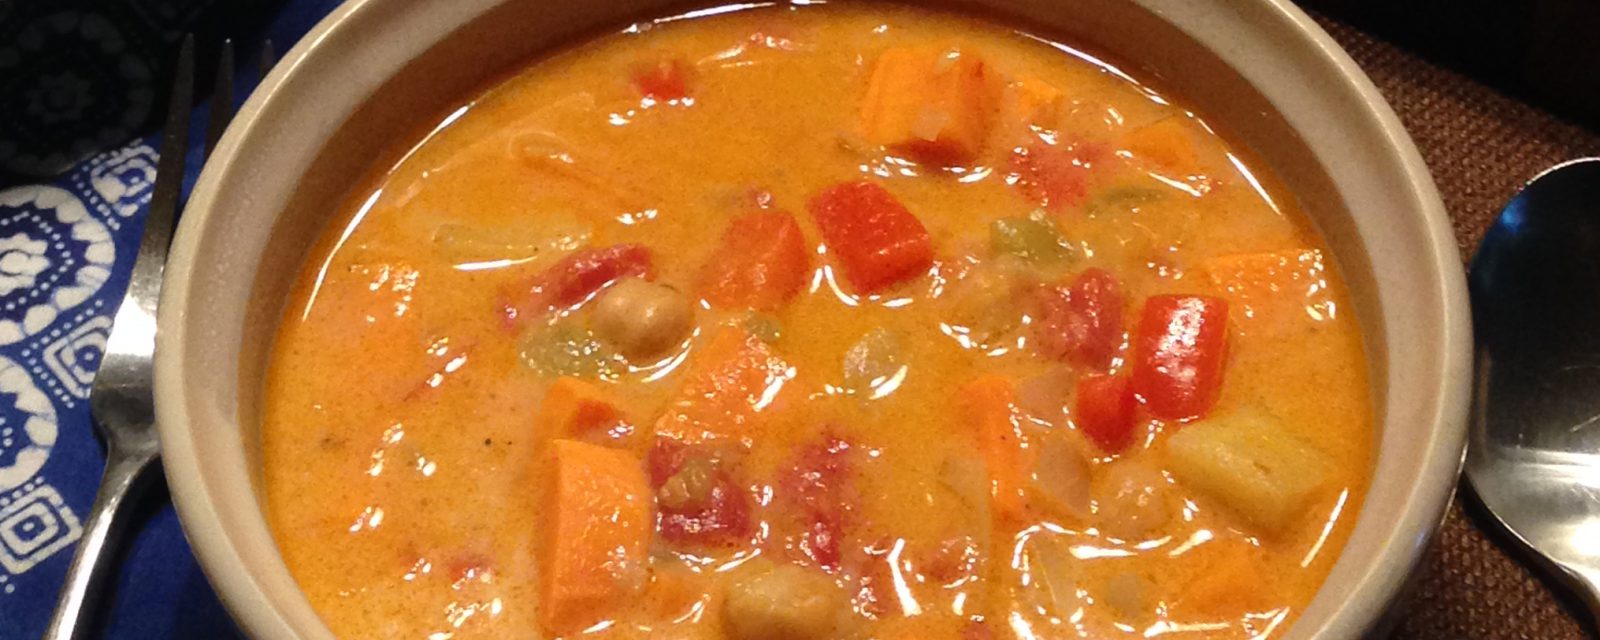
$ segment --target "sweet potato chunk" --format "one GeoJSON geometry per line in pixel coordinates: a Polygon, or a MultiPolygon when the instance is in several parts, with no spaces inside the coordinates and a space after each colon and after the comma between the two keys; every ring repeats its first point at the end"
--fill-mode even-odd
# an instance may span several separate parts
{"type": "Polygon", "coordinates": [[[689,445],[726,438],[742,440],[752,435],[759,411],[773,400],[766,395],[780,380],[787,365],[770,352],[766,344],[742,328],[729,327],[723,329],[707,344],[690,355],[690,369],[683,387],[656,424],[655,434],[689,445]]]}
{"type": "Polygon", "coordinates": [[[1187,176],[1199,173],[1199,166],[1194,137],[1189,124],[1178,116],[1171,116],[1131,132],[1126,138],[1123,145],[1135,158],[1153,163],[1159,167],[1187,176]]]}
{"type": "Polygon", "coordinates": [[[988,134],[997,104],[997,86],[985,62],[973,53],[954,49],[943,49],[902,47],[889,50],[880,55],[873,70],[860,114],[862,134],[868,141],[904,153],[921,162],[951,165],[970,161],[978,154],[988,134]]]}
{"type": "Polygon", "coordinates": [[[566,635],[608,618],[644,587],[649,539],[652,528],[649,487],[639,460],[625,452],[571,440],[555,440],[548,449],[544,462],[549,471],[544,490],[545,528],[538,558],[540,571],[540,622],[551,634],[566,635]]]}
{"type": "Polygon", "coordinates": [[[562,377],[551,386],[539,408],[536,420],[535,432],[539,438],[574,438],[617,421],[622,417],[621,413],[599,387],[574,377],[562,377]]]}
{"type": "Polygon", "coordinates": [[[1334,310],[1332,296],[1328,288],[1326,269],[1321,252],[1315,249],[1294,248],[1278,251],[1221,256],[1207,261],[1200,266],[1206,276],[1240,312],[1237,318],[1245,332],[1263,335],[1281,335],[1331,319],[1334,310]]]}

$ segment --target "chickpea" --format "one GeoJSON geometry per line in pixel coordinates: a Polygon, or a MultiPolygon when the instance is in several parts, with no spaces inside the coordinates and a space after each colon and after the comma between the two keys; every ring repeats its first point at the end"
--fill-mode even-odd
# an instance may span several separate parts
{"type": "Polygon", "coordinates": [[[593,319],[595,333],[631,360],[658,356],[684,339],[692,328],[693,310],[687,296],[670,287],[636,278],[626,278],[616,283],[597,301],[593,319]]]}
{"type": "Polygon", "coordinates": [[[728,590],[723,604],[722,624],[727,635],[734,640],[816,640],[839,637],[851,609],[847,594],[828,576],[817,571],[794,565],[774,565],[763,562],[751,569],[752,573],[734,583],[728,590]]]}

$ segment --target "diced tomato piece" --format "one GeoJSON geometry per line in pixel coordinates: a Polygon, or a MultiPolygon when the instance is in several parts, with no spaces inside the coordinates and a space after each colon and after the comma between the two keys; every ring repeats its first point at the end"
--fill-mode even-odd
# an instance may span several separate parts
{"type": "Polygon", "coordinates": [[[790,512],[798,517],[799,533],[797,545],[800,552],[818,566],[830,570],[838,569],[841,557],[842,537],[854,514],[855,505],[859,498],[855,491],[853,479],[854,468],[850,460],[851,444],[835,436],[829,435],[818,441],[800,448],[795,456],[793,465],[779,481],[781,497],[790,512]]]}
{"type": "Polygon", "coordinates": [[[735,216],[723,236],[721,246],[702,269],[698,288],[702,297],[714,306],[729,308],[748,308],[766,312],[776,311],[794,297],[805,284],[809,268],[808,250],[801,229],[792,214],[775,211],[756,211],[735,216]]]}
{"type": "Polygon", "coordinates": [[[1047,144],[1041,141],[1033,144],[1014,155],[1012,159],[1013,170],[1017,173],[1019,186],[1028,197],[1047,209],[1058,212],[1081,204],[1088,195],[1092,167],[1108,155],[1106,147],[1100,144],[1076,143],[1047,144]]]}
{"type": "Polygon", "coordinates": [[[682,60],[675,58],[668,58],[649,63],[642,64],[633,71],[632,84],[643,96],[661,102],[680,100],[688,96],[688,83],[689,67],[682,60]]]}
{"type": "Polygon", "coordinates": [[[1121,345],[1124,337],[1124,298],[1117,278],[1104,269],[1090,268],[1081,273],[1065,286],[1040,288],[1038,297],[1040,318],[1033,331],[1039,352],[1046,357],[1101,369],[1107,367],[1121,345]]]}
{"type": "Polygon", "coordinates": [[[1228,307],[1223,299],[1207,296],[1163,295],[1149,298],[1143,308],[1134,347],[1135,356],[1132,382],[1135,391],[1156,416],[1171,420],[1191,419],[1204,415],[1216,402],[1223,378],[1226,352],[1228,307]]]}
{"type": "Polygon", "coordinates": [[[583,301],[600,289],[619,279],[630,276],[649,278],[651,273],[652,254],[648,247],[636,244],[620,244],[607,247],[590,247],[573,252],[534,278],[529,291],[536,306],[569,307],[583,301]]]}
{"type": "Polygon", "coordinates": [[[1121,375],[1094,374],[1081,378],[1076,385],[1075,421],[1084,434],[1108,453],[1120,453],[1131,441],[1137,404],[1128,378],[1121,375]]]}
{"type": "Polygon", "coordinates": [[[752,531],[750,515],[752,496],[735,481],[727,460],[718,459],[709,447],[685,445],[669,438],[658,438],[646,458],[651,485],[657,492],[657,527],[662,538],[668,542],[701,546],[728,546],[749,539],[752,531]],[[674,478],[687,469],[698,476],[692,479],[674,478]],[[664,499],[662,488],[669,483],[677,483],[667,491],[671,500],[664,499]],[[669,495],[689,491],[689,496],[669,495]]]}
{"type": "Polygon", "coordinates": [[[914,277],[931,267],[933,252],[927,229],[892,194],[876,183],[860,181],[837,185],[820,192],[807,205],[831,252],[837,255],[845,276],[860,293],[871,294],[914,277]]]}

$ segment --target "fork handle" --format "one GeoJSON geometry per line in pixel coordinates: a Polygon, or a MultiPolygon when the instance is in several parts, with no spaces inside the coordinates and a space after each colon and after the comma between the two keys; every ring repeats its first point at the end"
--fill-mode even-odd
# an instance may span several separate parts
{"type": "Polygon", "coordinates": [[[152,447],[131,450],[111,444],[108,448],[108,459],[95,502],[58,597],[58,602],[42,640],[68,640],[87,637],[86,629],[95,603],[107,576],[113,572],[114,565],[111,561],[116,550],[112,545],[127,522],[132,502],[148,484],[148,470],[157,458],[157,451],[152,447]]]}

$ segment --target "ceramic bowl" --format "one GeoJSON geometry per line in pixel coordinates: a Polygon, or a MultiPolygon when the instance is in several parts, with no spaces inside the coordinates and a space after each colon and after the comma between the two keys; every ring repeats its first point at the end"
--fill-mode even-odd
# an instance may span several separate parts
{"type": "MultiPolygon", "coordinates": [[[[199,562],[242,629],[252,637],[318,639],[331,637],[285,567],[263,515],[259,447],[259,415],[265,356],[293,279],[341,197],[384,146],[409,136],[428,118],[522,62],[584,35],[685,9],[674,0],[351,0],[335,11],[292,49],[243,107],[195,186],[174,245],[159,320],[156,392],[165,466],[173,498],[199,562]]],[[[1454,489],[1462,453],[1470,373],[1470,331],[1462,267],[1442,203],[1417,150],[1371,82],[1325,33],[1286,0],[946,0],[956,8],[995,15],[1132,61],[1269,164],[1300,200],[1337,255],[1366,338],[1381,434],[1372,485],[1351,537],[1322,589],[1288,632],[1291,638],[1352,638],[1376,632],[1422,554],[1454,489]]]]}

